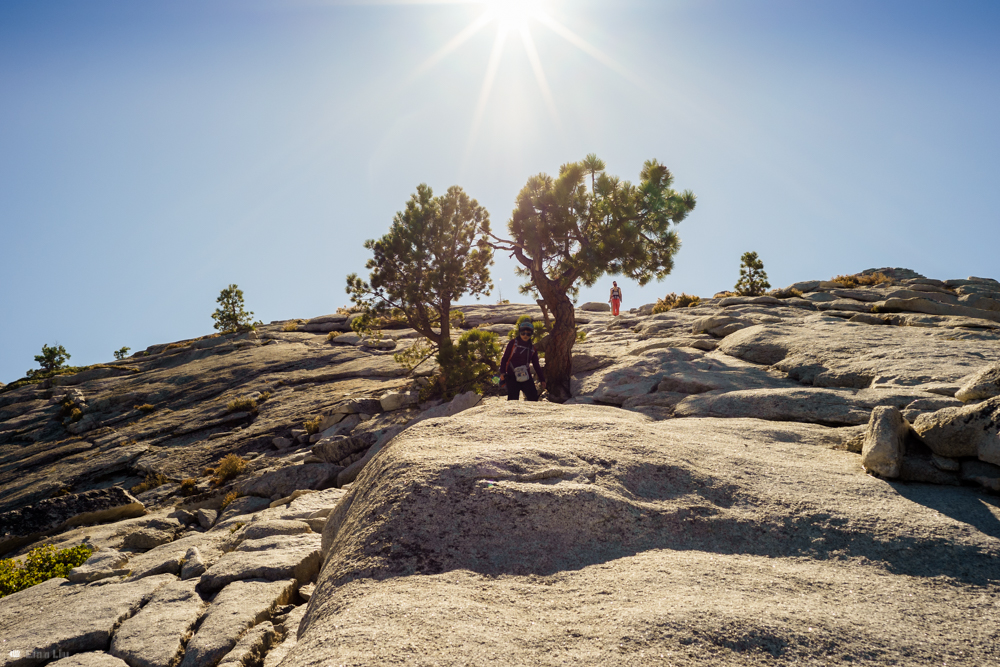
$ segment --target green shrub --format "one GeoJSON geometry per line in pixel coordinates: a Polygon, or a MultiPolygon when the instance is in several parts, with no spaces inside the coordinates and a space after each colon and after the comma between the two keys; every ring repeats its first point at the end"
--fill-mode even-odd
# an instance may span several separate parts
{"type": "Polygon", "coordinates": [[[27,371],[26,376],[30,378],[37,374],[44,373],[50,373],[65,367],[65,362],[71,357],[62,345],[57,345],[53,346],[43,345],[42,353],[34,357],[35,361],[41,366],[41,369],[35,369],[27,371]]]}
{"type": "Polygon", "coordinates": [[[124,360],[128,355],[130,348],[128,347],[123,347],[113,353],[116,360],[124,360]]]}
{"type": "Polygon", "coordinates": [[[240,456],[230,453],[221,459],[215,467],[213,482],[218,486],[235,477],[242,473],[248,462],[240,456]]]}
{"type": "Polygon", "coordinates": [[[666,312],[675,308],[689,307],[700,303],[700,297],[683,293],[679,296],[672,292],[661,299],[657,299],[657,302],[653,308],[651,313],[656,314],[666,312]]]}
{"type": "Polygon", "coordinates": [[[40,546],[28,553],[23,563],[10,559],[0,560],[0,598],[14,593],[55,577],[66,577],[70,570],[84,563],[94,550],[88,545],[82,544],[75,547],[59,550],[51,545],[40,546]]]}
{"type": "Polygon", "coordinates": [[[159,473],[148,473],[144,481],[130,488],[131,493],[137,495],[149,490],[159,487],[169,482],[169,479],[165,476],[159,473]]]}

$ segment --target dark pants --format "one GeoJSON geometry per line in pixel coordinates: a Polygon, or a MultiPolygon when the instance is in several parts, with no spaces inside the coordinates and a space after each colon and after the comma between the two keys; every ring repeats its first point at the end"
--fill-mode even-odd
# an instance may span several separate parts
{"type": "Polygon", "coordinates": [[[505,383],[507,388],[508,400],[519,400],[520,393],[523,391],[528,401],[539,401],[539,396],[534,382],[532,379],[522,382],[516,382],[514,374],[506,374],[506,381],[505,383]]]}

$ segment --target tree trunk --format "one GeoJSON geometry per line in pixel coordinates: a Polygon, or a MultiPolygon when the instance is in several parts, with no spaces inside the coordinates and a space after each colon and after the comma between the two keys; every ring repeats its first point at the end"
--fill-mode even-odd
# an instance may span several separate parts
{"type": "Polygon", "coordinates": [[[549,310],[554,316],[554,324],[546,345],[545,358],[545,373],[550,400],[561,403],[571,398],[572,349],[576,341],[575,310],[571,301],[567,295],[540,285],[536,282],[549,310]]]}

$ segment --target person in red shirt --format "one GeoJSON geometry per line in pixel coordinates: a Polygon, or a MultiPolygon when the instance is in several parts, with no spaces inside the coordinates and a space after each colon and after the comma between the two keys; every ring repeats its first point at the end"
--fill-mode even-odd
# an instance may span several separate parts
{"type": "Polygon", "coordinates": [[[540,381],[542,390],[545,390],[546,384],[543,371],[540,365],[538,355],[532,344],[532,339],[534,328],[531,321],[525,320],[520,324],[517,337],[508,344],[501,359],[500,369],[507,389],[508,400],[518,400],[522,391],[528,401],[538,401],[539,397],[537,389],[528,369],[529,363],[533,366],[540,381]]]}

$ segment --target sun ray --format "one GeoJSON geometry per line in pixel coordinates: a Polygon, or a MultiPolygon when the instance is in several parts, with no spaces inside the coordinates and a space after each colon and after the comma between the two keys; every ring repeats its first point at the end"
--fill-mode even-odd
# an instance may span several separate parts
{"type": "Polygon", "coordinates": [[[483,14],[456,35],[440,49],[420,65],[407,80],[404,85],[411,84],[480,30],[487,25],[494,19],[488,14],[483,14]]]}
{"type": "Polygon", "coordinates": [[[644,90],[649,90],[648,84],[640,78],[563,25],[540,10],[536,10],[532,13],[532,17],[563,38],[603,64],[610,68],[644,90]]]}
{"type": "Polygon", "coordinates": [[[497,31],[480,94],[474,114],[471,128],[468,136],[463,163],[467,163],[471,153],[475,138],[482,120],[493,84],[500,62],[507,34],[507,30],[504,26],[500,26],[497,31]]]}
{"type": "Polygon", "coordinates": [[[560,122],[553,97],[539,57],[529,30],[527,26],[520,27],[520,34],[524,48],[542,93],[547,108],[551,117],[557,128],[561,128],[560,122]]]}

